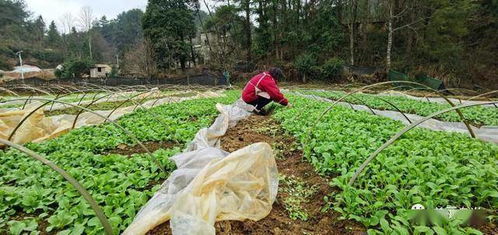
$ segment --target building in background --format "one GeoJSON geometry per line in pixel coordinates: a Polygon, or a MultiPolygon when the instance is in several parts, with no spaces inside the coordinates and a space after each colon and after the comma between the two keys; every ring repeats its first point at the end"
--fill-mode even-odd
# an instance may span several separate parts
{"type": "Polygon", "coordinates": [[[91,68],[90,69],[90,78],[104,78],[110,75],[112,70],[112,67],[108,65],[104,64],[96,64],[91,68]]]}

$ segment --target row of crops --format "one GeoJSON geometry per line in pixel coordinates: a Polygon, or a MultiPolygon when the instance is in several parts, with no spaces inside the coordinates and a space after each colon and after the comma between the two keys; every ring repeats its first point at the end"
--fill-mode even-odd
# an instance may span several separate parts
{"type": "MultiPolygon", "coordinates": [[[[473,233],[477,231],[457,221],[447,221],[432,225],[416,224],[410,221],[410,208],[415,204],[422,204],[430,208],[451,206],[496,209],[498,205],[498,146],[472,139],[463,134],[431,131],[417,128],[409,132],[379,155],[353,185],[349,187],[348,182],[359,165],[373,152],[404,126],[400,122],[340,106],[334,108],[317,123],[318,118],[331,104],[290,94],[291,108],[277,108],[273,117],[281,122],[283,128],[296,137],[302,145],[307,160],[325,177],[331,180],[331,186],[339,189],[327,199],[333,209],[342,214],[343,218],[356,220],[364,224],[372,234],[381,231],[387,234],[399,233],[403,234],[423,232],[444,234],[473,233]]],[[[146,110],[138,110],[119,119],[117,123],[130,132],[131,136],[111,123],[77,129],[56,139],[36,144],[26,144],[28,148],[42,155],[67,171],[85,187],[100,205],[116,233],[122,231],[131,223],[138,210],[142,207],[175,167],[167,158],[182,150],[200,128],[208,126],[217,114],[215,103],[231,103],[239,97],[240,92],[225,92],[227,97],[198,99],[163,105],[146,110]],[[146,153],[129,156],[108,153],[124,144],[135,145],[135,138],[141,141],[170,142],[172,147],[155,151],[152,155],[167,171],[163,173],[146,153]]],[[[12,234],[37,233],[36,231],[58,232],[62,234],[102,234],[103,228],[90,206],[68,182],[47,167],[18,151],[10,148],[0,152],[0,234],[7,232],[12,234]]],[[[443,104],[416,101],[401,97],[385,96],[389,101],[397,105],[402,111],[424,115],[449,107],[443,104]]],[[[464,112],[465,117],[475,123],[495,125],[498,119],[496,109],[473,107],[464,112]]],[[[385,102],[375,104],[379,100],[361,93],[361,100],[378,109],[391,109],[385,102]]],[[[454,114],[438,118],[459,121],[458,115],[454,114]]],[[[336,99],[329,92],[320,95],[336,99]]],[[[356,99],[346,100],[354,104],[356,99]]],[[[489,218],[496,221],[496,215],[489,218]]]]}
{"type": "MultiPolygon", "coordinates": [[[[429,102],[416,100],[400,96],[378,95],[359,93],[352,96],[346,97],[343,101],[354,104],[365,105],[375,109],[397,111],[398,108],[403,113],[417,114],[421,116],[427,116],[438,111],[446,109],[451,107],[451,105],[446,103],[429,102]]],[[[472,124],[480,126],[483,125],[498,126],[498,112],[496,108],[490,108],[479,106],[475,107],[471,107],[461,110],[466,120],[470,121],[472,124]]],[[[347,93],[340,91],[304,91],[303,93],[315,95],[335,100],[337,100],[344,96],[347,93]]],[[[462,121],[459,115],[455,112],[448,112],[438,116],[435,118],[445,121],[454,122],[458,122],[462,121]]]]}
{"type": "MultiPolygon", "coordinates": [[[[68,103],[83,104],[91,103],[92,101],[107,102],[122,102],[131,99],[145,101],[143,100],[156,99],[163,97],[174,96],[183,96],[196,95],[191,91],[181,92],[177,91],[167,90],[157,90],[155,93],[150,90],[145,91],[137,92],[118,92],[114,93],[96,92],[87,92],[71,94],[59,95],[53,95],[35,96],[23,97],[27,99],[25,100],[17,100],[22,97],[12,96],[8,96],[0,97],[0,101],[3,101],[0,104],[0,108],[19,108],[23,109],[27,105],[32,102],[30,99],[42,98],[45,99],[53,99],[64,102],[68,103]],[[8,102],[8,100],[16,100],[13,102],[8,102]]],[[[58,104],[54,106],[61,106],[58,104]]],[[[48,106],[50,107],[54,105],[48,106]]]]}
{"type": "MultiPolygon", "coordinates": [[[[41,143],[33,143],[25,145],[30,149],[41,154],[68,172],[86,188],[102,208],[115,232],[123,231],[129,225],[136,214],[175,167],[167,158],[182,150],[186,142],[190,141],[199,129],[209,125],[217,114],[215,103],[231,103],[239,97],[233,93],[226,97],[199,99],[164,105],[147,110],[138,110],[119,119],[117,123],[130,132],[130,136],[112,123],[80,128],[58,138],[41,143]],[[163,173],[147,154],[137,154],[130,156],[106,153],[122,144],[135,145],[134,138],[143,141],[170,141],[174,147],[155,151],[152,155],[167,171],[163,173]]],[[[89,205],[70,184],[52,170],[17,150],[9,149],[0,152],[0,234],[7,232],[12,234],[37,233],[36,231],[59,232],[59,234],[98,234],[103,232],[102,226],[89,205]]]]}
{"type": "MultiPolygon", "coordinates": [[[[284,129],[296,136],[302,144],[306,157],[320,173],[332,180],[331,186],[341,189],[336,193],[330,196],[329,200],[332,204],[333,209],[341,213],[344,218],[356,220],[364,224],[372,234],[381,231],[387,234],[434,233],[442,234],[479,233],[478,231],[465,225],[460,221],[445,221],[435,224],[415,224],[409,221],[411,214],[411,207],[415,204],[421,204],[431,208],[454,206],[459,207],[480,207],[495,210],[498,206],[498,173],[496,169],[498,162],[498,146],[472,139],[462,134],[433,131],[417,128],[405,134],[396,142],[381,153],[367,168],[353,186],[349,186],[348,182],[361,163],[374,151],[405,126],[399,122],[362,111],[355,111],[343,106],[335,107],[318,122],[318,118],[331,104],[296,96],[291,96],[292,109],[278,109],[274,116],[281,122],[284,129]]],[[[477,120],[491,124],[496,123],[496,109],[475,109],[466,113],[482,112],[485,119],[480,119],[479,115],[472,116],[477,120]]],[[[432,107],[440,108],[438,104],[422,103],[411,108],[406,104],[406,109],[422,114],[432,107]]],[[[409,101],[397,97],[390,100],[401,105],[409,101]]],[[[491,216],[491,220],[496,221],[496,216],[491,216]]],[[[364,95],[363,100],[367,100],[368,96],[364,95]]],[[[449,119],[454,117],[444,116],[449,119]]]]}

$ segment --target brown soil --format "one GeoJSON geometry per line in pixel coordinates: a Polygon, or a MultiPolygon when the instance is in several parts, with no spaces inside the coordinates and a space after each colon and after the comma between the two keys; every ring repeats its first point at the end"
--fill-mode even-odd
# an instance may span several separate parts
{"type": "MultiPolygon", "coordinates": [[[[23,221],[29,219],[34,219],[38,222],[38,226],[35,230],[39,231],[39,235],[57,234],[56,233],[60,230],[54,229],[54,230],[50,232],[46,232],[46,230],[50,224],[49,223],[49,222],[45,219],[50,217],[52,215],[48,215],[42,219],[38,217],[41,215],[41,211],[37,211],[31,214],[26,213],[21,211],[18,211],[15,216],[10,217],[9,220],[23,221]]],[[[4,234],[2,232],[4,231],[0,230],[0,234],[4,234]]]]}
{"type": "Polygon", "coordinates": [[[494,222],[490,222],[485,218],[488,216],[492,215],[496,215],[496,211],[475,210],[472,215],[469,221],[470,226],[480,231],[484,234],[491,234],[495,235],[498,234],[498,223],[494,222]]]}
{"type": "MultiPolygon", "coordinates": [[[[146,152],[139,144],[131,146],[124,144],[120,144],[114,149],[106,152],[104,155],[111,154],[118,154],[126,156],[130,156],[134,154],[137,154],[146,153],[146,152]]],[[[168,141],[164,141],[158,142],[153,141],[149,142],[142,142],[142,143],[151,153],[157,151],[155,150],[163,149],[167,149],[179,146],[179,144],[175,142],[168,141]]]]}
{"type": "Polygon", "coordinates": [[[482,232],[483,234],[494,235],[498,234],[498,225],[493,223],[484,223],[479,225],[473,226],[471,226],[478,230],[482,232]]]}
{"type": "MultiPolygon", "coordinates": [[[[342,221],[338,219],[338,214],[332,211],[321,212],[325,205],[324,197],[331,193],[332,189],[325,178],[321,177],[316,173],[311,165],[303,159],[302,151],[294,149],[295,141],[292,137],[285,135],[277,122],[265,116],[253,116],[247,119],[240,121],[237,126],[229,130],[221,140],[222,149],[231,152],[254,143],[261,142],[266,142],[276,148],[276,157],[279,174],[289,176],[298,177],[311,186],[315,186],[316,190],[310,198],[308,202],[301,205],[308,215],[308,221],[298,220],[294,220],[289,217],[289,212],[285,209],[284,200],[289,196],[287,193],[279,191],[276,202],[273,204],[273,208],[269,215],[260,221],[222,221],[215,224],[217,234],[364,234],[365,228],[361,225],[351,221],[342,221]],[[278,154],[280,150],[282,154],[278,154]]],[[[147,234],[171,234],[168,221],[152,230],[147,234]]]]}

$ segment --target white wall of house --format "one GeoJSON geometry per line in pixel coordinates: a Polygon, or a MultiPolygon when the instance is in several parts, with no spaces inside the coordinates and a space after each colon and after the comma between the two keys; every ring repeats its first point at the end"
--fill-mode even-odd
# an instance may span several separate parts
{"type": "Polygon", "coordinates": [[[105,77],[109,74],[110,74],[112,69],[110,66],[106,65],[95,65],[95,67],[91,68],[90,71],[90,77],[93,78],[101,78],[105,77]]]}

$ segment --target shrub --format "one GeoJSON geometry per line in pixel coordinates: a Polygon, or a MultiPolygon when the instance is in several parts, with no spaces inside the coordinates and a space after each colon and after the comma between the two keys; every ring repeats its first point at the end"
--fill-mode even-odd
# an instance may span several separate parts
{"type": "Polygon", "coordinates": [[[63,56],[60,52],[52,50],[33,50],[31,53],[33,57],[34,58],[45,61],[52,64],[57,64],[63,61],[63,56]]]}
{"type": "Polygon", "coordinates": [[[115,64],[114,66],[113,64],[112,69],[109,75],[110,78],[114,78],[117,77],[117,76],[119,72],[119,70],[117,66],[115,64]]]}
{"type": "Polygon", "coordinates": [[[341,58],[333,57],[325,62],[321,67],[321,77],[326,80],[337,80],[341,78],[344,62],[341,58]]]}
{"type": "Polygon", "coordinates": [[[5,59],[1,57],[0,58],[0,68],[1,70],[5,70],[7,71],[12,69],[12,66],[11,65],[7,63],[6,59],[5,59]]]}
{"type": "Polygon", "coordinates": [[[307,53],[303,54],[302,54],[295,59],[294,64],[294,65],[302,77],[302,81],[306,83],[306,76],[308,76],[312,74],[316,67],[317,62],[316,61],[315,57],[311,54],[307,53]]]}
{"type": "Polygon", "coordinates": [[[63,64],[63,66],[62,70],[57,70],[55,71],[55,75],[59,78],[64,78],[81,77],[86,74],[89,74],[90,69],[93,64],[94,63],[90,60],[85,59],[83,60],[72,60],[63,64]]]}

